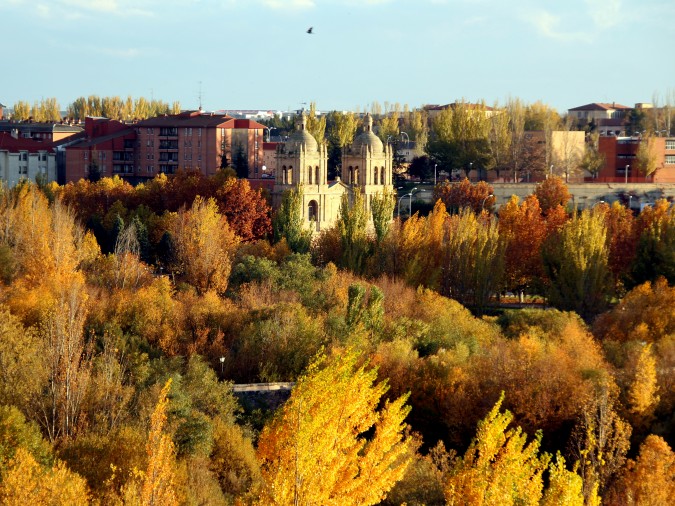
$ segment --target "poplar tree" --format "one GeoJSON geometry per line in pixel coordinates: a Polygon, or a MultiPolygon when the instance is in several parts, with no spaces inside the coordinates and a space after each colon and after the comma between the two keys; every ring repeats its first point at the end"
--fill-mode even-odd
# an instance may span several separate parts
{"type": "Polygon", "coordinates": [[[410,409],[405,405],[407,395],[385,402],[379,410],[381,400],[388,388],[385,382],[376,383],[377,371],[362,364],[359,355],[352,349],[340,355],[329,358],[320,355],[310,366],[306,375],[297,382],[288,401],[261,433],[258,446],[258,455],[261,462],[264,485],[258,501],[260,505],[314,504],[327,505],[367,505],[378,504],[397,481],[401,479],[410,461],[409,451],[412,441],[404,433],[405,427],[404,420],[410,409]]]}
{"type": "Polygon", "coordinates": [[[302,216],[303,188],[301,186],[296,189],[292,189],[284,192],[281,205],[274,217],[273,222],[274,238],[276,242],[285,239],[292,251],[299,253],[305,253],[309,250],[312,234],[310,230],[305,228],[302,216]]]}

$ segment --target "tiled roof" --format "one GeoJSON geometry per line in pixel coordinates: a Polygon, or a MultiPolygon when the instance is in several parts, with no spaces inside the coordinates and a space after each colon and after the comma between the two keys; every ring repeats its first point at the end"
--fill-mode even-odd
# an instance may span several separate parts
{"type": "Polygon", "coordinates": [[[569,111],[595,111],[618,110],[627,110],[632,109],[631,107],[619,104],[613,103],[592,103],[586,105],[573,108],[569,109],[569,111]]]}
{"type": "Polygon", "coordinates": [[[91,138],[85,138],[78,142],[72,144],[68,147],[77,148],[85,148],[95,146],[110,140],[132,134],[135,134],[135,130],[132,128],[128,128],[128,129],[115,132],[107,135],[91,138]]]}
{"type": "Polygon", "coordinates": [[[51,151],[53,146],[51,142],[42,142],[31,139],[19,138],[15,138],[8,133],[2,132],[0,134],[0,151],[7,151],[12,152],[27,151],[32,153],[36,153],[42,151],[51,151]]]}
{"type": "Polygon", "coordinates": [[[189,111],[176,115],[171,115],[159,116],[140,121],[134,126],[143,127],[219,127],[224,123],[234,119],[226,115],[207,113],[201,113],[198,111],[189,111]]]}

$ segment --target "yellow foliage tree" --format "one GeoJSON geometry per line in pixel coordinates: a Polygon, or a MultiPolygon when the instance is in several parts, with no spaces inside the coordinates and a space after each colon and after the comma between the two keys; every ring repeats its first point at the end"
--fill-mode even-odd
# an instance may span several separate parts
{"type": "Polygon", "coordinates": [[[53,468],[49,469],[43,468],[26,449],[18,449],[7,470],[0,481],[0,504],[7,506],[24,506],[30,504],[43,506],[61,506],[84,505],[89,503],[89,495],[85,479],[69,470],[63,462],[57,462],[53,468]]]}
{"type": "Polygon", "coordinates": [[[494,505],[504,506],[518,504],[538,505],[542,496],[543,484],[542,475],[549,463],[550,458],[546,453],[539,457],[540,434],[527,445],[527,435],[519,428],[506,430],[513,418],[511,412],[499,412],[503,399],[503,395],[490,412],[478,425],[477,434],[463,457],[457,459],[449,473],[445,488],[446,502],[450,505],[494,505]]]}
{"type": "Polygon", "coordinates": [[[237,236],[229,226],[225,217],[219,213],[216,201],[212,198],[207,200],[197,197],[190,210],[179,212],[173,221],[172,232],[181,268],[187,279],[196,289],[200,294],[212,290],[223,293],[226,289],[231,268],[231,259],[233,251],[239,240],[237,236]]]}
{"type": "Polygon", "coordinates": [[[151,425],[147,445],[148,465],[142,487],[141,502],[142,506],[170,506],[179,504],[175,488],[175,448],[170,436],[164,432],[168,401],[167,397],[171,386],[171,379],[169,379],[161,391],[157,404],[151,418],[151,425]]]}
{"type": "Polygon", "coordinates": [[[646,344],[640,351],[636,367],[634,380],[629,388],[628,397],[631,413],[648,418],[652,413],[658,403],[659,399],[657,392],[658,388],[656,366],[656,361],[651,350],[651,344],[646,344]]]}
{"type": "Polygon", "coordinates": [[[379,503],[391,488],[403,475],[409,462],[409,447],[413,441],[403,434],[405,427],[403,422],[410,409],[405,405],[407,395],[386,403],[380,411],[376,410],[388,386],[383,382],[375,384],[377,372],[359,364],[359,355],[352,350],[329,359],[322,355],[310,365],[307,374],[298,381],[289,400],[270,424],[265,427],[259,439],[258,455],[261,462],[264,485],[257,503],[263,505],[309,504],[332,505],[369,505],[379,503]]]}

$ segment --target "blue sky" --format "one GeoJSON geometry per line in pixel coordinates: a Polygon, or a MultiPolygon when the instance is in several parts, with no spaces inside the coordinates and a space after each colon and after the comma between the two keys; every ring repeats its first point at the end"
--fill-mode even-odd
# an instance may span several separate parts
{"type": "Polygon", "coordinates": [[[0,76],[0,101],[9,107],[17,101],[56,97],[63,108],[79,95],[152,96],[169,102],[179,100],[183,108],[197,108],[200,83],[204,109],[294,109],[315,100],[320,110],[368,108],[372,101],[408,104],[412,107],[452,102],[457,99],[496,101],[513,96],[529,102],[540,100],[562,111],[594,101],[630,104],[652,101],[653,94],[675,94],[674,42],[675,1],[669,0],[403,0],[0,0],[0,24],[4,48],[0,76]],[[304,32],[313,25],[313,36],[304,32]]]}

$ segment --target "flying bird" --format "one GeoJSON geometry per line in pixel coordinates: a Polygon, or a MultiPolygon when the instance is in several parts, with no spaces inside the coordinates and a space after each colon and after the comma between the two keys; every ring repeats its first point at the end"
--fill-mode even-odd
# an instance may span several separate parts
{"type": "Polygon", "coordinates": [[[309,34],[313,34],[313,27],[310,27],[307,31],[306,33],[309,34]]]}

